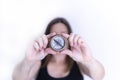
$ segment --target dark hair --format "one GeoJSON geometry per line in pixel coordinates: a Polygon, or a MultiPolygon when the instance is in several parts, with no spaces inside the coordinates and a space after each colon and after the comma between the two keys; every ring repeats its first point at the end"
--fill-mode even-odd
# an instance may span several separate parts
{"type": "Polygon", "coordinates": [[[49,34],[52,26],[57,23],[62,23],[66,26],[68,30],[68,34],[72,33],[72,30],[69,23],[68,22],[65,18],[62,18],[58,17],[60,18],[56,18],[51,21],[48,25],[45,32],[46,35],[49,34]]]}
{"type": "MultiPolygon", "coordinates": [[[[45,33],[46,35],[50,33],[52,26],[58,23],[63,23],[66,27],[68,30],[68,34],[72,33],[72,30],[69,23],[68,22],[65,18],[59,18],[61,17],[57,18],[56,18],[51,21],[48,25],[45,31],[45,33]]],[[[45,67],[48,63],[50,60],[52,56],[53,55],[47,55],[46,58],[45,57],[42,61],[42,67],[45,67]]],[[[68,69],[72,69],[71,68],[73,64],[73,60],[68,56],[66,58],[68,69]]]]}

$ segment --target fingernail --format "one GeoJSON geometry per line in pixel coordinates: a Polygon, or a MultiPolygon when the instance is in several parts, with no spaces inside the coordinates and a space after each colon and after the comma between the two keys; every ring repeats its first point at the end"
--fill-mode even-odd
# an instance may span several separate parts
{"type": "Polygon", "coordinates": [[[53,35],[57,33],[53,32],[52,35],[53,33],[53,35]]]}

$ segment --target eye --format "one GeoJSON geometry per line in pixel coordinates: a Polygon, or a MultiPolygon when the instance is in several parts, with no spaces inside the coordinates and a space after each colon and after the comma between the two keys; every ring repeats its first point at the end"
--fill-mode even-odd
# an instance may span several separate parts
{"type": "Polygon", "coordinates": [[[68,31],[64,31],[61,33],[68,33],[68,31]]]}

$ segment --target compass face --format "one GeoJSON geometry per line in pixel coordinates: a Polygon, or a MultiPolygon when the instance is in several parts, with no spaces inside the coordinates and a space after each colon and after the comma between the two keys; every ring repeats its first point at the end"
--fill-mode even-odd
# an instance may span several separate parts
{"type": "Polygon", "coordinates": [[[64,37],[60,35],[55,35],[57,36],[52,37],[50,43],[51,48],[56,51],[60,51],[64,49],[65,45],[65,38],[64,37]]]}

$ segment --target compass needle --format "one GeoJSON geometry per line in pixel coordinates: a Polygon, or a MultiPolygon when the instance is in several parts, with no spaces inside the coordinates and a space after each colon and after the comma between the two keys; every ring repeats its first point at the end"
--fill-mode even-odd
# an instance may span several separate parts
{"type": "Polygon", "coordinates": [[[59,46],[63,47],[60,43],[59,41],[55,40],[54,40],[59,46]]]}

